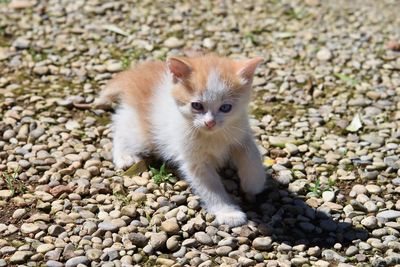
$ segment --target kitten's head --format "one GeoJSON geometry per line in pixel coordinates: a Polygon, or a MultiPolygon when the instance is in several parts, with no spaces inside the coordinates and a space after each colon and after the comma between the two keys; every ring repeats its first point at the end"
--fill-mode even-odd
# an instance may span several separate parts
{"type": "Polygon", "coordinates": [[[174,82],[174,86],[172,90],[172,94],[182,115],[192,123],[193,128],[208,133],[212,133],[221,129],[230,130],[234,130],[234,122],[238,120],[247,110],[247,106],[250,100],[251,86],[255,69],[264,60],[258,57],[248,60],[235,61],[227,58],[218,57],[214,55],[205,55],[205,56],[189,58],[187,57],[172,57],[167,60],[168,68],[172,75],[174,82]]]}

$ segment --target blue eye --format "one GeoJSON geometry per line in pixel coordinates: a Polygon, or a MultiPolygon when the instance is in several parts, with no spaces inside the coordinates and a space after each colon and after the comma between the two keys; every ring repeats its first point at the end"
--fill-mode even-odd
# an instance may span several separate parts
{"type": "Polygon", "coordinates": [[[232,107],[232,105],[230,104],[224,104],[220,106],[219,110],[222,112],[227,113],[231,111],[232,107]]]}
{"type": "Polygon", "coordinates": [[[194,110],[198,111],[202,111],[204,108],[202,104],[198,102],[192,102],[191,105],[194,110]]]}

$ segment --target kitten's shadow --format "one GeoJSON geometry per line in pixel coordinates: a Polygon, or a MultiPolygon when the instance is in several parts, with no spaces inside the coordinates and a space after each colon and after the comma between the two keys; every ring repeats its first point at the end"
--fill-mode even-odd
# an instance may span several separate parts
{"type": "Polygon", "coordinates": [[[320,207],[317,209],[310,207],[303,199],[290,191],[269,177],[269,188],[257,196],[255,203],[243,202],[243,208],[249,216],[249,219],[258,223],[258,229],[260,233],[270,237],[275,241],[285,243],[292,246],[303,244],[309,246],[318,246],[321,248],[329,248],[334,246],[334,244],[339,243],[343,246],[349,245],[357,240],[364,240],[368,238],[368,232],[363,229],[357,229],[350,223],[344,222],[339,213],[335,213],[335,211],[329,211],[329,206],[320,207]]]}

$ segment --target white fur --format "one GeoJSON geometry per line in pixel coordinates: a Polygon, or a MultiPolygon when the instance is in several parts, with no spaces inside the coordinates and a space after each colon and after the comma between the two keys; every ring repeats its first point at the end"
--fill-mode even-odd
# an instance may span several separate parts
{"type": "Polygon", "coordinates": [[[201,101],[205,107],[205,111],[201,113],[193,112],[189,104],[180,107],[171,95],[173,80],[170,74],[166,74],[163,81],[153,97],[150,118],[152,135],[149,141],[144,138],[141,130],[137,126],[137,116],[133,108],[124,105],[119,109],[114,117],[114,162],[117,167],[125,167],[137,160],[140,154],[149,150],[152,144],[157,152],[164,160],[175,162],[186,179],[205,204],[205,208],[210,212],[215,214],[218,223],[233,226],[243,224],[246,220],[246,216],[231,199],[225,190],[217,171],[231,156],[237,165],[242,187],[246,193],[255,194],[261,192],[264,186],[265,177],[260,155],[250,133],[247,114],[248,96],[238,99],[232,99],[229,94],[228,85],[221,82],[217,72],[212,71],[209,75],[206,93],[195,97],[194,101],[201,101]],[[227,102],[233,105],[231,112],[225,113],[219,111],[219,107],[227,102]],[[214,119],[217,123],[213,130],[209,130],[204,125],[204,120],[214,119]]]}

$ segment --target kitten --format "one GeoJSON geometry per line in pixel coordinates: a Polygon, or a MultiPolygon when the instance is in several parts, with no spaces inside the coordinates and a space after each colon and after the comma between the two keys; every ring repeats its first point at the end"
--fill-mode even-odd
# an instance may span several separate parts
{"type": "Polygon", "coordinates": [[[237,61],[213,55],[205,55],[197,57],[171,57],[165,62],[147,62],[119,74],[111,81],[102,93],[100,99],[114,99],[119,97],[122,103],[113,117],[113,158],[116,168],[125,168],[140,160],[143,155],[155,153],[166,161],[174,162],[193,189],[201,198],[208,212],[215,214],[217,223],[235,226],[246,223],[246,216],[227,194],[217,172],[228,160],[232,159],[238,169],[241,186],[244,192],[253,195],[259,193],[264,189],[265,175],[260,154],[255,143],[250,129],[247,108],[250,99],[253,76],[256,68],[263,60],[258,57],[253,59],[237,61]]]}

